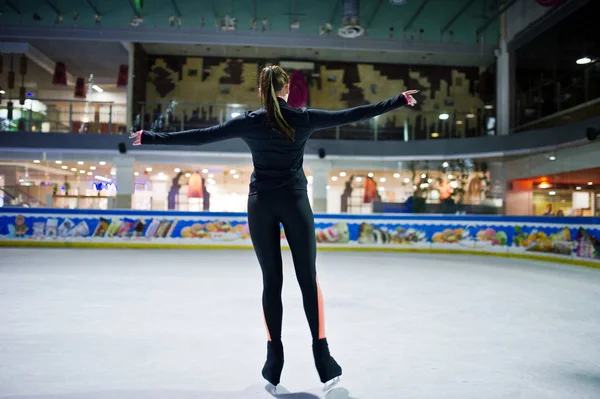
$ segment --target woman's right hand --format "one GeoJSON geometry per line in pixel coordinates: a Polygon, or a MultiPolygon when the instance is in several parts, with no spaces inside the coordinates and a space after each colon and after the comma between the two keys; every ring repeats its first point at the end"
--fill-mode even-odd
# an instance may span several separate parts
{"type": "Polygon", "coordinates": [[[409,90],[407,91],[402,93],[406,99],[407,101],[407,105],[412,106],[414,106],[417,102],[412,95],[417,93],[420,91],[418,90],[409,90]]]}
{"type": "Polygon", "coordinates": [[[133,139],[133,144],[134,146],[138,146],[142,144],[141,141],[143,130],[142,130],[135,132],[131,133],[130,137],[128,138],[133,139]]]}

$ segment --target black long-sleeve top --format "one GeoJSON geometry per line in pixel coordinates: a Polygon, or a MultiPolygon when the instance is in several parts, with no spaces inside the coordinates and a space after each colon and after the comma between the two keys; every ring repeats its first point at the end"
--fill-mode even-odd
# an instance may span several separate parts
{"type": "Polygon", "coordinates": [[[142,145],[200,145],[235,138],[243,139],[251,150],[254,167],[250,185],[250,195],[263,191],[283,189],[306,190],[307,182],[303,168],[303,159],[306,142],[314,131],[357,122],[377,116],[407,104],[407,98],[402,94],[380,102],[338,111],[327,111],[315,109],[293,109],[283,99],[278,98],[283,117],[295,129],[295,141],[290,141],[281,133],[270,127],[265,109],[249,111],[220,125],[207,128],[176,132],[162,133],[143,131],[141,141],[142,145]]]}

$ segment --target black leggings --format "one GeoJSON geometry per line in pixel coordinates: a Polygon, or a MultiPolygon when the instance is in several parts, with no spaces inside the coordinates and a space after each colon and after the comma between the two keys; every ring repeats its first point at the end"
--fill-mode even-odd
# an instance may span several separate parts
{"type": "Polygon", "coordinates": [[[277,342],[281,340],[283,309],[281,296],[283,283],[283,269],[280,241],[280,223],[283,224],[285,234],[291,250],[297,279],[303,296],[304,308],[313,339],[325,338],[323,302],[316,274],[316,243],[313,214],[308,199],[306,191],[296,190],[279,190],[250,195],[248,201],[248,219],[251,238],[263,275],[263,291],[262,302],[268,340],[277,342]]]}

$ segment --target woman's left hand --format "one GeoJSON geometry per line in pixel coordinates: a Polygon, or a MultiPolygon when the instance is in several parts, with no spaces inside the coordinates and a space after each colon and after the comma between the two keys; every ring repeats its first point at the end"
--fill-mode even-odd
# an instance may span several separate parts
{"type": "Polygon", "coordinates": [[[407,105],[412,106],[416,105],[417,103],[416,99],[413,96],[413,94],[419,93],[419,90],[409,90],[405,92],[403,92],[403,94],[407,101],[407,105]]]}
{"type": "Polygon", "coordinates": [[[142,144],[141,141],[143,130],[139,130],[141,131],[134,132],[131,134],[129,138],[132,139],[133,139],[133,144],[134,146],[138,146],[142,144]]]}

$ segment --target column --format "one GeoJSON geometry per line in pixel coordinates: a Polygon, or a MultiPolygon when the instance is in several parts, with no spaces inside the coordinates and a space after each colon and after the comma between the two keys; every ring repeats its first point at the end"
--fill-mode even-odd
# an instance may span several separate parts
{"type": "Polygon", "coordinates": [[[488,168],[490,177],[489,182],[490,186],[489,189],[490,193],[490,197],[495,200],[496,203],[505,208],[506,193],[507,185],[505,167],[504,163],[500,161],[488,162],[488,168]]]}
{"type": "Polygon", "coordinates": [[[126,97],[126,108],[127,132],[128,134],[131,130],[134,117],[133,113],[134,107],[134,100],[133,91],[134,85],[133,81],[134,77],[134,54],[135,54],[133,42],[125,43],[129,53],[128,62],[128,75],[126,97]]]}
{"type": "Polygon", "coordinates": [[[152,198],[152,205],[151,203],[152,210],[168,210],[168,193],[170,188],[170,184],[169,179],[165,176],[161,176],[156,174],[150,177],[151,182],[152,198]]]}
{"type": "Polygon", "coordinates": [[[18,185],[16,169],[11,167],[6,167],[6,171],[1,180],[0,181],[0,187],[5,191],[0,191],[0,196],[3,200],[4,206],[9,206],[11,202],[12,198],[17,196],[17,191],[18,185]]]}
{"type": "Polygon", "coordinates": [[[318,213],[323,213],[327,212],[327,188],[329,175],[331,168],[331,162],[323,160],[318,160],[310,165],[312,172],[313,180],[312,184],[313,200],[313,212],[318,213]]]}
{"type": "Polygon", "coordinates": [[[511,109],[513,109],[513,100],[514,96],[511,95],[514,88],[514,83],[512,79],[514,77],[512,59],[507,47],[507,32],[508,26],[507,13],[505,12],[500,19],[501,24],[500,29],[500,35],[499,48],[496,53],[497,59],[496,70],[496,135],[509,135],[511,126],[511,109]]]}
{"type": "Polygon", "coordinates": [[[131,209],[132,205],[132,196],[134,188],[134,171],[135,157],[128,155],[122,155],[115,157],[112,161],[116,171],[116,181],[117,191],[115,205],[115,209],[131,209]]]}

